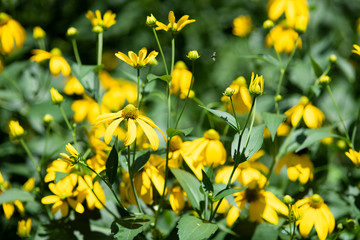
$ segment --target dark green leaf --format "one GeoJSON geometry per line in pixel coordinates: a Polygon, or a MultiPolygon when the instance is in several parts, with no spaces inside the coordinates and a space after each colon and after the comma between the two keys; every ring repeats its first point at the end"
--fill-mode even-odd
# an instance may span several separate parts
{"type": "Polygon", "coordinates": [[[208,238],[217,231],[218,227],[216,224],[205,222],[198,218],[193,216],[183,216],[180,220],[177,226],[178,230],[178,235],[180,240],[195,240],[193,239],[199,240],[206,239],[208,238]]]}
{"type": "Polygon", "coordinates": [[[309,88],[312,93],[315,93],[313,94],[317,97],[320,95],[321,91],[321,86],[310,86],[309,88]]]}
{"type": "Polygon", "coordinates": [[[118,153],[116,149],[115,143],[112,149],[106,162],[106,172],[108,179],[111,184],[114,183],[115,179],[116,179],[118,163],[118,153]]]}
{"type": "Polygon", "coordinates": [[[201,185],[199,181],[194,175],[187,172],[183,170],[179,169],[170,168],[171,171],[180,184],[187,194],[189,200],[194,209],[199,210],[200,210],[200,202],[204,200],[203,196],[199,190],[199,189],[201,185]]]}
{"type": "Polygon", "coordinates": [[[235,193],[244,191],[247,188],[240,188],[242,189],[236,188],[237,189],[233,188],[229,188],[231,189],[224,189],[218,193],[216,195],[213,199],[214,202],[216,202],[229,195],[231,195],[235,193]]]}
{"type": "Polygon", "coordinates": [[[338,135],[330,132],[332,128],[326,127],[328,128],[312,129],[308,129],[304,131],[304,133],[305,139],[295,151],[298,152],[316,143],[325,138],[330,137],[339,137],[338,135]]]}
{"type": "Polygon", "coordinates": [[[287,116],[287,115],[280,114],[276,114],[264,112],[262,112],[261,115],[271,135],[272,139],[273,142],[276,135],[277,130],[280,125],[287,116]]]}
{"type": "Polygon", "coordinates": [[[211,165],[210,167],[206,167],[205,165],[206,173],[207,176],[210,180],[212,178],[213,172],[213,166],[211,165]]]}
{"type": "Polygon", "coordinates": [[[137,173],[142,167],[146,164],[150,157],[150,151],[148,151],[136,158],[133,169],[133,174],[137,173]]]}
{"type": "Polygon", "coordinates": [[[142,216],[128,217],[122,218],[114,221],[111,226],[111,230],[114,235],[115,238],[121,240],[130,240],[134,239],[137,235],[147,229],[153,221],[153,217],[146,215],[140,215],[142,216]]]}
{"type": "Polygon", "coordinates": [[[149,82],[154,80],[159,79],[164,81],[168,83],[171,82],[172,78],[172,76],[170,75],[166,75],[158,76],[154,74],[151,73],[147,75],[147,79],[149,82]]]}
{"type": "Polygon", "coordinates": [[[8,202],[13,202],[17,200],[21,201],[22,202],[30,201],[34,201],[34,199],[33,195],[29,192],[22,189],[19,189],[13,188],[8,190],[7,190],[0,194],[0,204],[2,204],[8,202]]]}
{"type": "Polygon", "coordinates": [[[202,174],[203,178],[202,180],[203,188],[206,192],[212,192],[214,191],[213,186],[211,182],[211,181],[206,173],[202,170],[202,174]]]}
{"type": "Polygon", "coordinates": [[[236,119],[230,114],[229,113],[218,110],[216,110],[205,107],[198,105],[203,108],[220,118],[227,123],[234,129],[237,131],[238,131],[236,121],[236,119]]]}
{"type": "Polygon", "coordinates": [[[317,78],[321,76],[323,72],[323,71],[317,62],[310,56],[311,63],[315,74],[317,78]]]}
{"type": "MultiPolygon", "coordinates": [[[[244,152],[246,159],[245,157],[246,160],[250,158],[258,151],[259,151],[263,143],[263,133],[265,125],[266,124],[263,124],[252,128],[249,138],[248,143],[244,152]]],[[[238,143],[239,138],[239,134],[236,134],[232,143],[232,147],[231,149],[233,158],[234,157],[238,157],[234,155],[236,154],[238,143]]],[[[240,145],[240,153],[242,152],[248,135],[249,130],[250,129],[246,128],[242,137],[240,145]]]]}

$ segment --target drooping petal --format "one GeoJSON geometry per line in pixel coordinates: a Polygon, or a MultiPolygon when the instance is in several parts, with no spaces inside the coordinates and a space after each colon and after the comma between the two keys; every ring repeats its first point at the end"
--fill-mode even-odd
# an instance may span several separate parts
{"type": "Polygon", "coordinates": [[[309,207],[302,217],[299,228],[300,234],[304,237],[306,237],[310,232],[315,222],[315,217],[316,217],[315,213],[315,209],[309,207]]]}
{"type": "Polygon", "coordinates": [[[125,146],[129,146],[130,145],[135,141],[136,137],[136,125],[134,121],[134,120],[129,118],[128,121],[128,128],[126,137],[124,143],[125,146]]]}
{"type": "Polygon", "coordinates": [[[114,121],[107,127],[105,132],[104,139],[105,143],[109,144],[114,133],[116,129],[122,121],[123,119],[124,118],[120,118],[114,121]]]}
{"type": "Polygon", "coordinates": [[[44,204],[52,204],[58,201],[60,201],[60,197],[56,195],[48,195],[50,196],[46,196],[41,199],[41,203],[44,204]]]}
{"type": "Polygon", "coordinates": [[[142,120],[139,118],[136,120],[137,122],[143,130],[145,134],[149,140],[150,143],[153,150],[156,151],[158,149],[159,143],[158,135],[156,133],[154,129],[142,120]]]}
{"type": "Polygon", "coordinates": [[[64,203],[60,206],[61,215],[64,217],[65,217],[67,216],[69,211],[69,207],[67,203],[66,202],[62,202],[64,203]]]}
{"type": "Polygon", "coordinates": [[[84,212],[84,208],[82,204],[79,202],[73,199],[69,198],[67,200],[69,204],[75,211],[79,213],[83,213],[84,212]]]}
{"type": "Polygon", "coordinates": [[[10,219],[14,212],[15,208],[13,204],[14,203],[3,203],[2,205],[5,217],[7,218],[5,219],[10,219]]]}
{"type": "Polygon", "coordinates": [[[240,215],[240,212],[238,208],[234,206],[232,206],[228,212],[226,218],[226,220],[227,226],[231,227],[236,221],[240,215]]]}
{"type": "Polygon", "coordinates": [[[325,240],[328,234],[328,229],[327,222],[322,213],[320,210],[321,209],[316,209],[315,212],[315,228],[318,236],[320,240],[325,240]]]}

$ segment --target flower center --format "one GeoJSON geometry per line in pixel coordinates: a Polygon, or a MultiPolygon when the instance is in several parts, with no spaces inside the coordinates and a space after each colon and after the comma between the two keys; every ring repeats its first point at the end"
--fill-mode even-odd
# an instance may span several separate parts
{"type": "Polygon", "coordinates": [[[50,55],[57,56],[61,56],[62,54],[61,50],[58,48],[53,48],[50,53],[52,54],[50,55]]]}
{"type": "Polygon", "coordinates": [[[133,119],[137,119],[139,114],[139,112],[137,108],[132,104],[128,104],[125,108],[122,109],[122,117],[127,119],[129,118],[133,119]]]}
{"type": "Polygon", "coordinates": [[[220,136],[219,135],[217,131],[213,129],[211,129],[209,130],[204,133],[204,137],[207,139],[212,140],[218,140],[220,136]]]}
{"type": "Polygon", "coordinates": [[[310,203],[311,207],[316,208],[320,208],[323,203],[323,200],[320,195],[316,194],[315,194],[311,196],[310,199],[310,203]]]}
{"type": "Polygon", "coordinates": [[[305,96],[303,96],[300,98],[300,102],[298,102],[302,105],[307,105],[309,103],[309,99],[305,96]]]}
{"type": "Polygon", "coordinates": [[[7,14],[3,12],[0,12],[0,26],[6,24],[10,18],[11,17],[7,14]]]}
{"type": "Polygon", "coordinates": [[[170,151],[172,152],[176,151],[180,149],[183,142],[180,136],[176,135],[177,136],[172,137],[170,141],[170,151]]]}
{"type": "Polygon", "coordinates": [[[259,199],[259,191],[256,189],[250,189],[248,188],[245,193],[245,196],[248,202],[250,202],[255,201],[259,199]]]}

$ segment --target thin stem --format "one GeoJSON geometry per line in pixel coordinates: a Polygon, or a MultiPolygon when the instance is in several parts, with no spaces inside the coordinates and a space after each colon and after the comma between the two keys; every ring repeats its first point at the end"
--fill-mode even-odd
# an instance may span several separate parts
{"type": "Polygon", "coordinates": [[[234,117],[236,121],[238,132],[240,132],[240,125],[237,118],[236,113],[233,102],[232,97],[233,96],[228,97],[230,98],[230,100],[233,112],[234,117]]]}
{"type": "Polygon", "coordinates": [[[141,86],[140,75],[140,69],[137,69],[137,108],[141,107],[140,106],[141,92],[140,84],[141,86]]]}
{"type": "Polygon", "coordinates": [[[82,64],[78,50],[76,39],[74,39],[76,38],[72,39],[72,44],[74,53],[77,63],[77,64],[81,66],[82,64]]]}
{"type": "Polygon", "coordinates": [[[166,74],[166,75],[170,75],[169,74],[165,58],[163,52],[161,45],[158,38],[157,33],[155,29],[156,28],[153,28],[153,32],[158,46],[162,59],[164,66],[166,74]]]}
{"type": "Polygon", "coordinates": [[[60,104],[59,106],[60,110],[65,121],[68,128],[71,132],[73,137],[74,144],[76,149],[78,149],[76,137],[76,132],[75,130],[70,124],[63,108],[60,104]]]}
{"type": "Polygon", "coordinates": [[[172,48],[171,67],[171,76],[173,73],[174,66],[175,60],[175,39],[173,35],[171,42],[172,48]]]}
{"type": "MultiPolygon", "coordinates": [[[[133,180],[132,167],[130,159],[131,158],[130,153],[130,144],[128,147],[128,156],[127,160],[128,164],[128,169],[130,181],[133,192],[136,202],[138,209],[140,213],[143,213],[141,207],[139,203],[137,194],[135,188],[133,180]]],[[[135,152],[134,153],[135,155],[135,152]]]]}
{"type": "MultiPolygon", "coordinates": [[[[103,41],[103,34],[102,32],[97,34],[97,66],[100,66],[102,62],[103,41]]],[[[94,78],[94,93],[95,99],[99,104],[100,100],[100,80],[97,76],[97,78],[94,78]]],[[[100,109],[100,106],[99,107],[100,109]]]]}
{"type": "Polygon", "coordinates": [[[42,178],[41,174],[41,170],[38,164],[34,158],[32,154],[24,140],[21,137],[20,142],[21,144],[24,149],[31,160],[35,168],[38,173],[39,177],[40,182],[42,178]]]}

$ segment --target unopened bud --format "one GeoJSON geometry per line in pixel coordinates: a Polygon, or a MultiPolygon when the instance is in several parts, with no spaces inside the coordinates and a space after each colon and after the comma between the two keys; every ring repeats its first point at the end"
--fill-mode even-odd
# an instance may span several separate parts
{"type": "Polygon", "coordinates": [[[50,89],[51,97],[53,104],[60,105],[63,101],[63,96],[54,88],[52,88],[50,89]]]}
{"type": "Polygon", "coordinates": [[[41,27],[37,26],[33,28],[33,35],[34,39],[39,40],[45,38],[46,34],[46,33],[41,27]]]}
{"type": "Polygon", "coordinates": [[[235,92],[235,90],[231,88],[228,87],[228,89],[227,87],[224,93],[224,97],[225,96],[231,97],[235,92]]]}
{"type": "Polygon", "coordinates": [[[151,27],[155,27],[156,25],[157,20],[156,19],[153,15],[152,13],[150,16],[147,16],[146,23],[147,26],[151,27]]]}
{"type": "Polygon", "coordinates": [[[73,38],[78,35],[78,30],[74,27],[70,27],[70,29],[69,27],[66,34],[68,36],[66,37],[73,38]]]}
{"type": "Polygon", "coordinates": [[[345,141],[343,140],[338,140],[336,144],[338,148],[343,149],[343,150],[347,148],[347,145],[345,141]]]}
{"type": "Polygon", "coordinates": [[[187,56],[191,61],[197,60],[200,56],[199,55],[197,51],[195,50],[191,51],[190,50],[187,56]]]}
{"type": "Polygon", "coordinates": [[[249,89],[250,94],[252,94],[256,96],[259,96],[263,94],[264,83],[264,79],[262,75],[260,76],[259,77],[256,73],[256,77],[253,72],[252,75],[250,84],[249,89]]]}
{"type": "Polygon", "coordinates": [[[156,58],[154,58],[150,60],[148,64],[151,66],[159,65],[158,64],[158,60],[157,62],[156,58]]]}
{"type": "Polygon", "coordinates": [[[328,75],[322,75],[320,78],[320,83],[326,85],[330,83],[331,79],[328,75]]]}
{"type": "Polygon", "coordinates": [[[336,63],[337,61],[337,56],[335,54],[331,54],[329,57],[330,64],[331,63],[336,63]]]}
{"type": "Polygon", "coordinates": [[[103,33],[104,30],[103,27],[102,27],[98,25],[97,25],[93,27],[93,32],[98,33],[103,33]]]}
{"type": "Polygon", "coordinates": [[[267,21],[264,21],[263,26],[264,29],[271,29],[274,25],[273,21],[269,20],[265,20],[267,21]]]}
{"type": "Polygon", "coordinates": [[[282,95],[278,94],[279,95],[276,95],[274,99],[275,99],[276,102],[280,102],[283,98],[282,95]]]}
{"type": "Polygon", "coordinates": [[[46,124],[50,124],[53,120],[53,119],[52,115],[48,114],[46,114],[43,118],[43,122],[46,124]]]}
{"type": "Polygon", "coordinates": [[[293,198],[289,195],[285,195],[282,200],[285,204],[291,204],[293,200],[293,198]]]}

